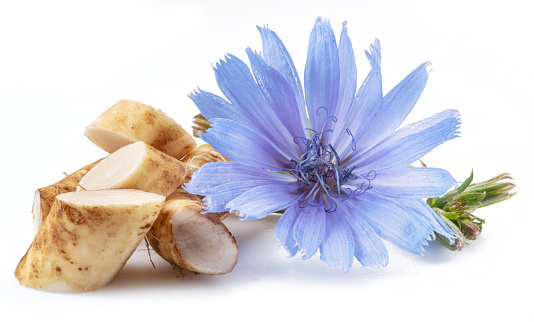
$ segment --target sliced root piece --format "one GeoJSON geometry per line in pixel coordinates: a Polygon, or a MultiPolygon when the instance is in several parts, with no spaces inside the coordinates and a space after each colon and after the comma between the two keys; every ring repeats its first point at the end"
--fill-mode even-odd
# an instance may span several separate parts
{"type": "Polygon", "coordinates": [[[97,164],[101,159],[80,169],[58,182],[49,186],[37,189],[35,194],[33,207],[32,209],[34,225],[34,231],[36,235],[42,223],[48,215],[57,195],[75,191],[79,182],[85,174],[97,164]]]}
{"type": "Polygon", "coordinates": [[[212,275],[217,275],[231,272],[237,263],[238,251],[235,239],[218,217],[212,213],[202,213],[202,203],[189,197],[187,193],[180,197],[176,194],[166,200],[161,212],[147,236],[152,248],[161,256],[170,263],[193,272],[212,275]]]}
{"type": "Polygon", "coordinates": [[[121,189],[111,190],[68,192],[57,196],[47,219],[43,224],[30,247],[16,268],[15,275],[21,285],[53,292],[83,292],[95,290],[110,283],[126,262],[149,230],[161,209],[165,198],[163,196],[138,190],[121,189]]]}
{"type": "Polygon", "coordinates": [[[138,141],[142,141],[175,158],[180,159],[193,150],[197,146],[194,138],[172,119],[161,111],[147,105],[131,100],[121,100],[107,110],[95,120],[85,128],[85,134],[91,141],[104,150],[111,153],[128,144],[138,141]]]}
{"type": "Polygon", "coordinates": [[[168,196],[184,183],[185,176],[187,172],[187,165],[184,163],[159,151],[143,142],[139,141],[128,145],[116,151],[94,166],[81,180],[77,189],[79,192],[83,188],[88,190],[111,189],[137,189],[159,194],[164,196],[168,196]]]}

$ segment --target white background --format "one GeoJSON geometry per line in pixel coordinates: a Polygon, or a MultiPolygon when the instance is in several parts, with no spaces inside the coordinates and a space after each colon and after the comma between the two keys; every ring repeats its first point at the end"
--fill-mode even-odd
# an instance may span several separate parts
{"type": "Polygon", "coordinates": [[[1,191],[3,232],[0,243],[4,251],[0,267],[0,321],[14,313],[17,320],[29,317],[56,321],[168,319],[278,320],[303,319],[376,321],[380,320],[447,321],[483,319],[533,322],[532,303],[532,245],[533,214],[526,202],[533,197],[531,164],[534,55],[532,40],[533,20],[526,1],[319,1],[293,2],[288,0],[254,1],[90,1],[50,1],[4,1],[0,6],[0,25],[1,191]],[[329,19],[338,37],[343,21],[347,21],[356,56],[360,83],[370,69],[363,51],[378,37],[382,44],[384,90],[388,90],[422,62],[432,61],[429,83],[408,121],[415,121],[451,107],[462,112],[462,137],[438,147],[423,159],[429,166],[446,168],[460,181],[474,169],[476,182],[509,171],[516,180],[518,195],[501,204],[479,210],[475,214],[487,220],[481,237],[459,252],[451,252],[433,242],[422,257],[408,254],[388,244],[391,262],[387,268],[362,268],[357,262],[348,274],[328,269],[315,257],[307,261],[288,257],[273,237],[276,217],[253,222],[226,221],[239,243],[240,257],[234,272],[221,276],[204,276],[174,271],[154,254],[155,271],[150,264],[146,252],[137,251],[112,284],[97,291],[83,294],[54,294],[21,287],[12,273],[33,239],[31,206],[35,189],[54,183],[67,174],[105,155],[82,134],[85,126],[119,99],[134,99],[162,110],[188,130],[197,109],[186,95],[198,87],[218,93],[211,65],[229,52],[246,60],[245,47],[261,50],[260,35],[254,26],[267,24],[282,38],[302,76],[306,55],[308,37],[317,15],[329,19]]]}

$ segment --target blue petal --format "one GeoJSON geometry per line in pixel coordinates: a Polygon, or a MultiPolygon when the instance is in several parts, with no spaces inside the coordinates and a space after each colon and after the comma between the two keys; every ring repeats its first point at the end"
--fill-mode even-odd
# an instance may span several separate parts
{"type": "Polygon", "coordinates": [[[370,225],[366,221],[359,217],[356,221],[350,222],[353,233],[354,243],[355,244],[354,255],[361,264],[362,266],[377,267],[383,267],[387,266],[389,259],[388,250],[380,238],[370,225]]]}
{"type": "Polygon", "coordinates": [[[185,185],[185,189],[190,193],[207,196],[203,199],[206,212],[221,212],[229,210],[227,204],[244,193],[258,186],[267,185],[285,185],[294,186],[296,190],[298,185],[294,177],[273,172],[258,168],[232,162],[211,162],[203,166],[193,174],[192,180],[185,185]]]}
{"type": "Polygon", "coordinates": [[[248,66],[238,58],[228,54],[226,61],[222,61],[218,63],[215,72],[217,82],[221,90],[231,103],[239,107],[239,111],[243,113],[244,117],[251,122],[247,126],[253,129],[257,129],[261,134],[275,143],[281,148],[286,150],[294,156],[298,155],[298,147],[293,141],[294,139],[276,115],[264,97],[258,85],[255,81],[248,66]]]}
{"type": "Polygon", "coordinates": [[[307,206],[296,211],[298,215],[294,222],[293,231],[293,236],[300,250],[303,254],[303,259],[310,259],[317,251],[319,246],[323,241],[325,230],[325,211],[323,206],[307,206]]]}
{"type": "Polygon", "coordinates": [[[333,126],[332,141],[336,141],[339,135],[346,135],[345,130],[347,127],[346,122],[350,120],[346,117],[353,100],[355,96],[357,84],[357,72],[354,53],[351,41],[347,33],[346,22],[344,22],[340,38],[338,51],[340,72],[339,97],[337,103],[336,112],[338,125],[333,126]]]}
{"type": "Polygon", "coordinates": [[[205,134],[201,134],[201,138],[212,146],[216,150],[231,160],[245,164],[271,170],[282,170],[287,168],[292,157],[279,150],[278,146],[246,126],[227,119],[212,119],[212,126],[205,134]]]}
{"type": "Polygon", "coordinates": [[[407,168],[396,172],[380,174],[373,179],[371,183],[373,191],[393,197],[426,198],[438,197],[442,195],[458,182],[452,177],[448,171],[438,168],[433,168],[423,167],[421,168],[407,168]]]}
{"type": "Polygon", "coordinates": [[[296,183],[296,179],[292,176],[281,174],[256,167],[234,162],[211,162],[204,165],[194,173],[190,182],[186,183],[185,188],[189,193],[204,195],[212,191],[216,187],[226,183],[254,181],[259,180],[265,180],[271,183],[279,182],[280,183],[296,183]]]}
{"type": "Polygon", "coordinates": [[[418,122],[413,123],[402,128],[376,146],[359,156],[353,155],[348,156],[342,164],[348,167],[355,165],[360,173],[367,173],[370,171],[376,171],[379,176],[382,173],[386,173],[398,171],[407,167],[433,149],[437,146],[459,135],[458,129],[460,124],[459,116],[459,112],[452,110],[446,110],[431,117],[418,122]]]}
{"type": "Polygon", "coordinates": [[[318,132],[322,132],[324,126],[326,130],[330,128],[331,119],[327,121],[327,117],[335,115],[335,110],[338,98],[340,76],[338,56],[338,52],[336,44],[335,36],[329,22],[318,18],[313,28],[310,36],[304,78],[304,84],[306,101],[311,128],[318,132]]]}
{"type": "Polygon", "coordinates": [[[428,74],[427,69],[428,63],[423,63],[411,73],[402,81],[391,90],[384,98],[380,107],[373,118],[369,120],[370,126],[366,131],[366,135],[362,136],[358,142],[360,148],[364,150],[378,143],[395,131],[402,123],[413,108],[423,91],[428,79],[428,74]]]}
{"type": "Polygon", "coordinates": [[[295,240],[293,236],[293,228],[295,220],[297,216],[297,210],[301,209],[298,204],[294,204],[287,209],[282,215],[279,220],[275,229],[275,235],[278,240],[288,251],[291,257],[295,256],[299,249],[295,240]]]}
{"type": "Polygon", "coordinates": [[[363,219],[376,231],[378,235],[384,239],[409,252],[420,255],[423,251],[422,245],[427,245],[427,240],[434,238],[434,227],[428,220],[427,214],[421,214],[422,208],[411,200],[404,198],[393,198],[368,191],[356,199],[348,199],[345,201],[351,203],[353,208],[358,210],[363,219]]]}
{"type": "Polygon", "coordinates": [[[237,211],[244,219],[249,220],[257,219],[265,217],[270,213],[285,209],[294,204],[301,198],[304,193],[296,184],[287,185],[273,184],[271,185],[264,185],[256,187],[242,194],[228,203],[227,207],[229,211],[237,211]]]}
{"type": "MultiPolygon", "coordinates": [[[[253,74],[267,101],[277,116],[287,129],[293,138],[304,137],[304,128],[301,122],[298,105],[293,91],[287,82],[281,74],[273,68],[267,65],[261,56],[255,53],[251,49],[247,49],[247,53],[249,58],[253,74]]],[[[297,140],[297,144],[302,144],[302,140],[297,140]]]]}
{"type": "Polygon", "coordinates": [[[265,182],[258,180],[251,180],[245,181],[232,182],[216,186],[203,194],[207,195],[203,198],[204,210],[207,212],[222,212],[229,211],[228,203],[241,195],[246,192],[256,187],[261,184],[265,184],[265,182]]]}
{"type": "Polygon", "coordinates": [[[379,75],[381,75],[381,45],[379,39],[375,39],[375,40],[374,44],[370,45],[370,52],[366,51],[366,55],[371,65],[372,69],[378,71],[379,75]]]}
{"type": "Polygon", "coordinates": [[[290,56],[284,45],[275,32],[274,32],[267,28],[257,27],[261,35],[262,41],[262,52],[265,62],[270,66],[277,70],[286,80],[291,87],[295,96],[300,115],[301,125],[304,128],[308,126],[307,116],[306,116],[304,96],[298,73],[290,56]]]}
{"type": "Polygon", "coordinates": [[[354,257],[354,243],[351,230],[343,218],[335,211],[330,213],[329,213],[326,221],[324,242],[320,246],[320,250],[321,254],[320,259],[327,264],[330,268],[340,268],[347,272],[349,271],[352,265],[354,257]]]}
{"type": "Polygon", "coordinates": [[[387,266],[389,260],[388,251],[386,247],[381,239],[374,230],[363,218],[359,213],[359,209],[355,208],[347,208],[348,204],[342,201],[338,206],[338,211],[345,221],[350,227],[354,241],[354,255],[363,266],[378,267],[383,266],[387,266]]]}
{"type": "Polygon", "coordinates": [[[414,212],[414,213],[420,216],[429,223],[433,230],[443,236],[449,240],[450,244],[454,244],[454,240],[457,236],[455,234],[426,202],[421,199],[408,199],[403,202],[411,203],[413,208],[418,210],[414,212]]]}
{"type": "Polygon", "coordinates": [[[353,150],[361,151],[359,144],[362,136],[365,136],[369,129],[372,125],[371,121],[375,116],[377,110],[381,107],[383,96],[382,91],[381,58],[380,41],[376,39],[374,45],[370,45],[370,53],[366,52],[372,68],[359,89],[346,116],[338,115],[344,122],[341,126],[340,131],[347,131],[347,135],[341,132],[334,144],[338,149],[341,158],[343,159],[353,150]]]}
{"type": "Polygon", "coordinates": [[[198,108],[202,115],[208,120],[215,118],[224,118],[229,119],[246,124],[247,122],[242,121],[247,120],[244,113],[241,113],[237,107],[228,102],[224,99],[214,94],[207,92],[203,91],[199,89],[199,90],[192,93],[188,97],[193,100],[193,101],[198,108]]]}
{"type": "MultiPolygon", "coordinates": [[[[230,102],[234,105],[237,110],[245,116],[247,120],[251,120],[255,123],[254,120],[261,119],[260,111],[268,108],[268,104],[263,97],[249,70],[248,66],[238,58],[228,54],[226,61],[222,60],[216,64],[214,70],[217,82],[221,90],[230,102]]],[[[252,126],[256,126],[257,124],[252,124],[252,126]]]]}
{"type": "MultiPolygon", "coordinates": [[[[223,184],[213,188],[206,192],[206,196],[203,200],[206,212],[217,212],[232,211],[237,210],[232,208],[236,201],[232,204],[231,202],[246,193],[258,187],[269,187],[283,191],[289,191],[289,193],[296,193],[298,186],[296,183],[287,183],[275,182],[267,180],[249,180],[247,181],[239,181],[223,184]]],[[[276,208],[277,206],[273,204],[274,210],[270,210],[266,213],[277,211],[287,207],[276,208]]],[[[256,203],[256,199],[255,201],[250,201],[250,203],[256,203]]]]}

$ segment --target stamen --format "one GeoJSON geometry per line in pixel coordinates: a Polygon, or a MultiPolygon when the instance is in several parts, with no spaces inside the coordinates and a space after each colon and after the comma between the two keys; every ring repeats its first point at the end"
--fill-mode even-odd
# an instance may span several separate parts
{"type": "MultiPolygon", "coordinates": [[[[325,145],[321,140],[322,134],[330,130],[330,129],[319,132],[308,128],[312,134],[312,139],[298,137],[293,140],[302,139],[306,149],[298,160],[292,159],[285,171],[294,176],[297,180],[299,187],[307,187],[309,190],[303,198],[299,202],[299,207],[316,206],[324,206],[326,212],[331,212],[337,209],[336,199],[343,201],[348,198],[360,195],[372,188],[371,182],[376,176],[376,171],[371,171],[366,175],[356,175],[354,172],[356,168],[355,166],[339,169],[341,161],[337,152],[331,144],[325,145]],[[318,203],[314,201],[320,192],[324,202],[318,203]]],[[[353,139],[353,149],[355,149],[355,144],[353,139]]],[[[347,133],[352,136],[348,128],[347,133]]]]}
{"type": "Polygon", "coordinates": [[[330,119],[333,121],[331,122],[337,122],[337,117],[334,115],[328,115],[328,109],[325,107],[319,107],[316,112],[317,116],[321,115],[318,112],[324,109],[326,112],[326,117],[324,122],[322,128],[321,132],[318,134],[322,134],[328,131],[329,132],[333,132],[333,130],[331,129],[324,130],[327,124],[330,119]]]}
{"type": "Polygon", "coordinates": [[[352,140],[352,142],[351,140],[352,145],[351,147],[353,151],[356,151],[356,141],[353,134],[351,132],[347,127],[346,131],[349,136],[351,136],[352,140]]]}

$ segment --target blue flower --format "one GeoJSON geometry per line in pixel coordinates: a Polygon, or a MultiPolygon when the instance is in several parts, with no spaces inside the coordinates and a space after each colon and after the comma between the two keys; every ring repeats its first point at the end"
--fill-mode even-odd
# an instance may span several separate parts
{"type": "Polygon", "coordinates": [[[199,89],[190,95],[202,114],[213,124],[202,139],[234,162],[215,162],[204,165],[186,186],[187,192],[204,195],[205,210],[209,212],[237,211],[245,219],[259,219],[273,212],[284,210],[275,230],[276,236],[293,257],[299,251],[305,260],[320,251],[320,257],[328,266],[350,270],[354,257],[364,266],[385,266],[388,262],[388,253],[382,238],[411,253],[420,254],[429,239],[433,239],[436,231],[453,242],[455,235],[422,199],[441,195],[457,183],[447,171],[437,168],[417,168],[408,166],[442,143],[458,136],[459,114],[456,110],[446,110],[431,117],[398,129],[421,95],[428,78],[427,63],[422,64],[384,96],[382,91],[380,43],[377,39],[366,54],[372,68],[358,90],[355,60],[351,42],[344,22],[338,45],[329,21],[318,18],[311,32],[304,74],[304,88],[290,56],[278,36],[268,28],[259,27],[263,46],[261,54],[247,48],[250,67],[233,55],[228,55],[214,67],[217,82],[226,99],[199,89]]]}

